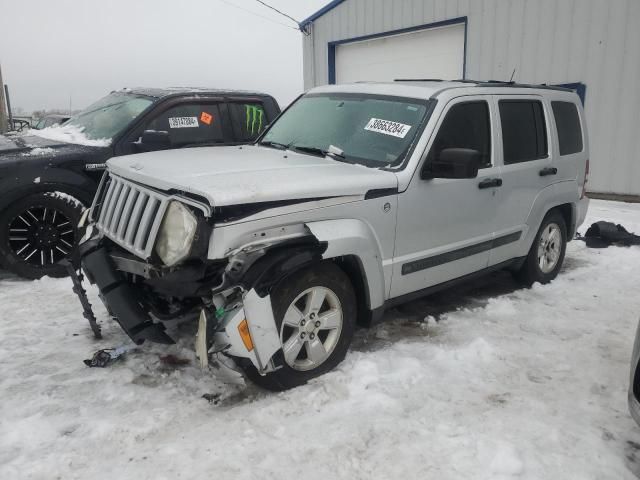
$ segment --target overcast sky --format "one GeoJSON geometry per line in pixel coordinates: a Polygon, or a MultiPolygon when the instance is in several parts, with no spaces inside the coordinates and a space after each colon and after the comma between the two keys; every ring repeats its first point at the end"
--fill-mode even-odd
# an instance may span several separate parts
{"type": "MultiPolygon", "coordinates": [[[[302,91],[302,34],[294,29],[296,24],[251,0],[0,0],[0,61],[4,82],[9,85],[12,105],[30,112],[37,109],[68,108],[70,97],[73,109],[82,108],[114,89],[137,86],[199,86],[263,90],[274,95],[283,107],[302,91]]],[[[300,21],[325,5],[329,0],[266,0],[300,21]]]]}

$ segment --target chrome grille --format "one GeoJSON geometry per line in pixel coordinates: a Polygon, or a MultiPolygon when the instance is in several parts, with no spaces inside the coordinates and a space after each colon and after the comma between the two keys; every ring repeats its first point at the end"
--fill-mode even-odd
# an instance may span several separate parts
{"type": "Polygon", "coordinates": [[[165,210],[168,197],[117,176],[111,174],[96,198],[100,203],[94,206],[94,212],[97,228],[106,236],[122,247],[134,254],[145,259],[150,257],[165,210]]]}

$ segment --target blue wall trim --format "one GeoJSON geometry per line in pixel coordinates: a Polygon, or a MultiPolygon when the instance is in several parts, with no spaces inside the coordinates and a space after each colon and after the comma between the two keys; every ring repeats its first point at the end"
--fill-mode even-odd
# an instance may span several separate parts
{"type": "Polygon", "coordinates": [[[334,0],[310,16],[299,23],[299,27],[302,29],[307,25],[311,23],[318,18],[322,16],[346,0],[334,0]]]}
{"type": "Polygon", "coordinates": [[[464,24],[464,42],[463,65],[463,78],[466,78],[467,42],[468,18],[464,16],[437,22],[410,27],[357,37],[328,42],[328,84],[335,84],[336,80],[335,62],[336,46],[343,44],[367,40],[406,33],[459,24],[464,24]]]}
{"type": "Polygon", "coordinates": [[[586,84],[579,82],[574,83],[570,83],[562,84],[555,85],[561,87],[568,88],[572,90],[576,91],[582,102],[583,106],[585,105],[586,91],[586,84]]]}

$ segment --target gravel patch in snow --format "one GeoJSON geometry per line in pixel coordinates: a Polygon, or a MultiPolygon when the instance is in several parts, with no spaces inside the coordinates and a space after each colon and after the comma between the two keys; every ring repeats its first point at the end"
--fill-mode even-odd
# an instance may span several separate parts
{"type": "MultiPolygon", "coordinates": [[[[633,479],[640,462],[640,431],[628,414],[626,402],[630,353],[640,310],[640,247],[588,250],[582,242],[570,243],[564,270],[554,283],[522,290],[503,272],[388,312],[385,324],[358,332],[352,349],[339,368],[301,388],[274,395],[250,385],[230,385],[199,369],[189,341],[171,347],[144,345],[108,369],[89,369],[81,362],[97,349],[122,345],[128,339],[108,317],[93,288],[88,292],[104,331],[104,341],[94,341],[67,278],[28,282],[0,273],[0,478],[5,479],[227,479],[415,479],[633,479]],[[161,359],[168,353],[190,361],[186,366],[161,359]]],[[[640,205],[593,201],[587,223],[608,219],[640,232],[640,205]]],[[[170,328],[190,332],[194,327],[180,324],[170,328]]]]}

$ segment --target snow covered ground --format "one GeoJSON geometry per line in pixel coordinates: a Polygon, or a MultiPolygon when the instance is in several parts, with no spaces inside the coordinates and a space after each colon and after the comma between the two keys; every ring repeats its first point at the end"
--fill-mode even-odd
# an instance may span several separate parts
{"type": "MultiPolygon", "coordinates": [[[[0,285],[0,479],[250,479],[578,479],[631,479],[640,469],[640,431],[628,413],[626,402],[630,353],[636,324],[640,315],[640,247],[587,250],[582,242],[571,242],[561,276],[553,284],[522,290],[503,272],[388,313],[386,323],[372,330],[361,330],[348,357],[339,369],[301,388],[275,395],[250,386],[225,384],[197,368],[189,344],[169,348],[146,346],[108,369],[89,369],[81,362],[95,350],[125,343],[126,337],[108,319],[93,290],[89,294],[103,325],[105,340],[93,341],[67,279],[28,282],[3,274],[0,285]],[[169,352],[191,362],[180,367],[161,358],[169,352]],[[208,402],[202,394],[210,394],[218,400],[208,402]]],[[[640,232],[640,205],[593,201],[587,224],[604,218],[640,232]]]]}

